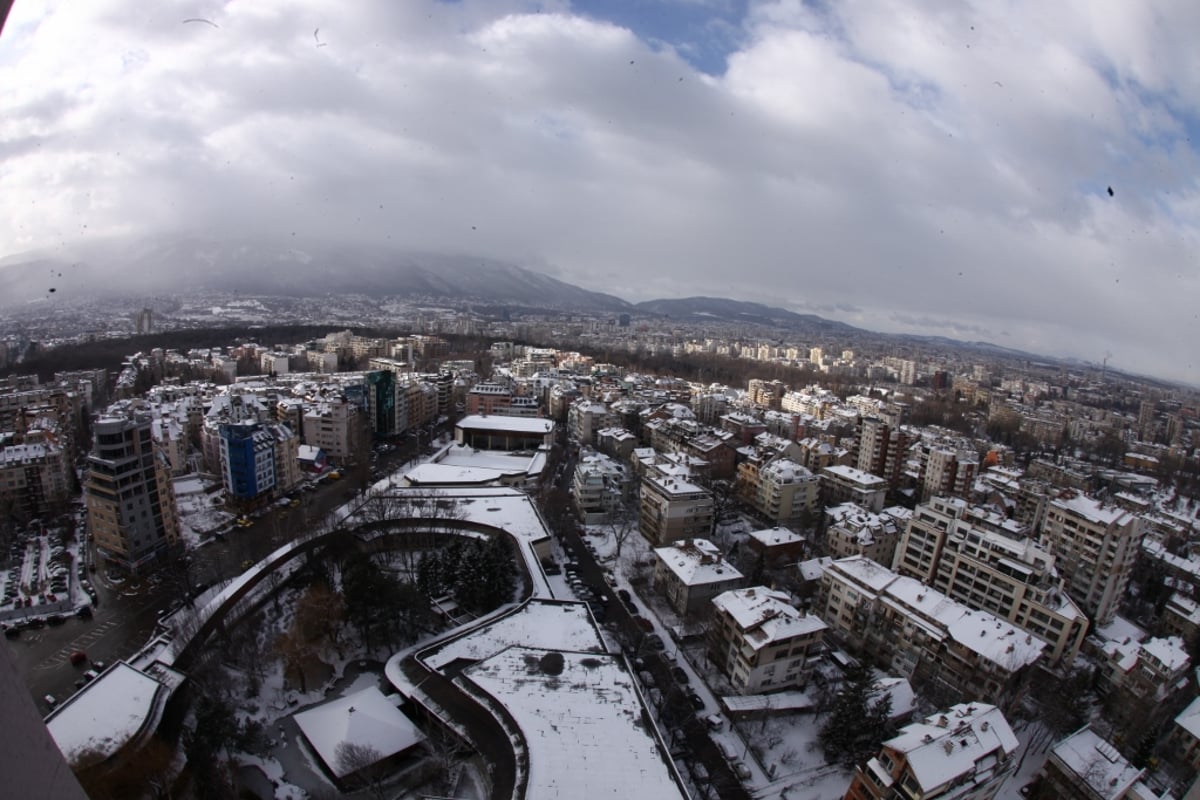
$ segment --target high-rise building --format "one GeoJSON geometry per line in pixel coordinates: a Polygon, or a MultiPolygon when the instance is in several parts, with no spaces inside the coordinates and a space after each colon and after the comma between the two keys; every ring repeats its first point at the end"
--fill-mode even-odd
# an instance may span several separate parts
{"type": "Polygon", "coordinates": [[[877,417],[865,417],[861,419],[858,442],[857,470],[883,477],[889,489],[898,489],[910,441],[906,432],[901,428],[877,417]]]}
{"type": "Polygon", "coordinates": [[[1087,631],[1087,618],[1064,590],[1064,579],[1056,572],[1054,556],[1036,544],[1026,526],[955,498],[937,497],[915,509],[896,549],[893,569],[900,574],[915,578],[971,608],[988,611],[1039,637],[1050,645],[1046,655],[1051,664],[1074,661],[1087,631]]]}
{"type": "Polygon", "coordinates": [[[99,552],[103,558],[133,572],[140,571],[164,554],[179,541],[178,518],[168,459],[154,447],[151,431],[152,414],[131,404],[120,404],[97,418],[93,426],[94,446],[89,458],[85,486],[89,525],[99,552]]]}
{"type": "Polygon", "coordinates": [[[239,503],[252,503],[258,499],[271,497],[276,485],[275,437],[266,427],[258,423],[224,424],[220,428],[220,437],[222,476],[225,490],[230,499],[239,503]]]}
{"type": "Polygon", "coordinates": [[[1055,555],[1059,571],[1067,581],[1067,591],[1075,602],[1100,626],[1111,622],[1127,586],[1140,542],[1143,527],[1141,518],[1120,507],[1108,505],[1072,490],[1066,490],[1048,502],[1041,533],[1041,543],[1055,555]]]}
{"type": "Polygon", "coordinates": [[[153,310],[150,308],[143,308],[136,316],[136,328],[138,334],[148,334],[152,332],[153,326],[153,310]]]}

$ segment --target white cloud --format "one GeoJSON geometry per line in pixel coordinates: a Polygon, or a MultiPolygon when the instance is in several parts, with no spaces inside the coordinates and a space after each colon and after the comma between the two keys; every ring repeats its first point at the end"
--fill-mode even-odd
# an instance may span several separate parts
{"type": "Polygon", "coordinates": [[[798,308],[856,308],[829,314],[872,329],[995,332],[1000,344],[1097,359],[1111,349],[1119,366],[1196,380],[1187,345],[1197,336],[1197,157],[1189,135],[1200,130],[1200,57],[1186,40],[1199,22],[1194,4],[1012,3],[1000,6],[877,1],[830,4],[828,13],[796,1],[753,3],[723,75],[700,74],[684,58],[697,43],[643,39],[634,31],[554,5],[540,11],[523,2],[291,3],[155,3],[97,0],[84,6],[16,4],[0,44],[0,238],[8,252],[47,246],[84,246],[90,237],[187,229],[214,235],[366,240],[523,260],[575,282],[635,299],[696,294],[734,296],[798,308]]]}

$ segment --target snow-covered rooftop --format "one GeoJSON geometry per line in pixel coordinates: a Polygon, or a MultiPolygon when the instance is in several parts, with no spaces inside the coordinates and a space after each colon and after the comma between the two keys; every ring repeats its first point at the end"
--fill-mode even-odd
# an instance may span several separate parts
{"type": "Polygon", "coordinates": [[[1105,800],[1114,800],[1123,796],[1127,789],[1140,778],[1142,771],[1132,765],[1109,743],[1089,728],[1084,728],[1060,742],[1053,748],[1052,755],[1105,800]]]}
{"type": "Polygon", "coordinates": [[[884,479],[880,477],[853,467],[842,465],[832,465],[823,469],[822,474],[827,474],[861,486],[865,488],[882,488],[885,484],[884,479]]]}
{"type": "Polygon", "coordinates": [[[900,576],[888,585],[884,592],[888,600],[900,601],[901,606],[939,624],[953,640],[981,656],[1012,671],[1036,662],[1046,647],[1047,643],[987,611],[973,610],[912,578],[900,576]]]}
{"type": "Polygon", "coordinates": [[[826,556],[799,562],[798,567],[801,577],[805,581],[812,581],[819,580],[829,566],[833,564],[834,558],[826,556]]]}
{"type": "Polygon", "coordinates": [[[582,603],[533,600],[513,614],[503,617],[492,624],[445,643],[432,652],[423,655],[424,662],[433,669],[441,669],[456,660],[480,661],[513,645],[582,652],[601,653],[605,651],[604,645],[590,618],[586,605],[582,603]]]}
{"type": "Polygon", "coordinates": [[[896,573],[871,559],[864,556],[853,556],[834,561],[829,567],[845,574],[858,583],[877,593],[880,592],[898,577],[896,573]]]}
{"type": "Polygon", "coordinates": [[[1113,525],[1124,525],[1131,521],[1133,515],[1125,509],[1114,505],[1104,505],[1096,499],[1077,493],[1064,493],[1064,495],[1051,500],[1051,505],[1056,506],[1094,523],[1106,526],[1113,525]]]}
{"type": "Polygon", "coordinates": [[[546,418],[531,417],[483,415],[465,416],[456,423],[456,428],[475,430],[488,430],[532,434],[548,434],[554,429],[554,421],[546,418]]]}
{"type": "Polygon", "coordinates": [[[529,775],[525,797],[532,799],[578,797],[629,797],[682,798],[686,796],[644,720],[643,708],[632,679],[620,658],[604,654],[550,651],[536,648],[512,647],[464,671],[465,678],[504,706],[519,728],[528,749],[529,775]]]}
{"type": "Polygon", "coordinates": [[[1196,698],[1178,715],[1175,718],[1175,723],[1186,731],[1194,738],[1200,740],[1200,698],[1196,698]]]}
{"type": "Polygon", "coordinates": [[[344,744],[370,748],[378,754],[378,760],[406,750],[422,741],[425,737],[406,716],[374,686],[350,695],[341,697],[295,715],[294,720],[330,771],[340,778],[368,765],[339,758],[339,746],[344,744]]]}
{"type": "Polygon", "coordinates": [[[103,761],[116,753],[139,734],[148,725],[156,724],[159,692],[166,689],[161,682],[123,662],[117,662],[92,683],[61,706],[46,719],[47,728],[68,762],[80,759],[87,764],[103,761]]]}
{"type": "Polygon", "coordinates": [[[815,633],[825,630],[827,626],[820,618],[803,612],[791,605],[787,593],[759,586],[724,592],[713,599],[714,605],[729,614],[743,632],[746,643],[757,650],[776,642],[785,641],[794,637],[815,633]]]}
{"type": "Polygon", "coordinates": [[[777,546],[797,543],[805,541],[804,537],[784,527],[776,527],[754,531],[749,534],[750,538],[754,539],[766,546],[777,546]]]}
{"type": "Polygon", "coordinates": [[[991,775],[997,759],[1013,754],[1018,746],[1018,740],[1003,715],[995,706],[981,703],[956,705],[942,714],[935,714],[925,721],[906,726],[899,735],[885,742],[885,746],[906,754],[907,762],[923,791],[930,793],[961,776],[974,775],[978,770],[984,778],[991,775]]]}
{"type": "Polygon", "coordinates": [[[695,586],[741,579],[743,575],[722,557],[719,548],[706,539],[683,539],[664,547],[655,548],[654,552],[668,570],[676,576],[684,585],[695,586]]]}

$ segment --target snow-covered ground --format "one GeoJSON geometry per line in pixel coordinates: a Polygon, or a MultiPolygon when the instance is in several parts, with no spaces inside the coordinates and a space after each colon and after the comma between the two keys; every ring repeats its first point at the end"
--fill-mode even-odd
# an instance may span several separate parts
{"type": "MultiPolygon", "coordinates": [[[[723,677],[706,662],[703,643],[679,645],[670,632],[682,630],[683,620],[648,588],[654,558],[651,545],[635,532],[626,539],[617,558],[612,525],[587,526],[587,538],[598,561],[612,570],[618,587],[632,591],[637,605],[668,644],[668,653],[691,677],[690,685],[705,700],[708,712],[720,707],[724,725],[710,735],[731,757],[744,763],[751,769],[751,778],[745,782],[759,800],[832,800],[843,797],[854,774],[838,766],[827,764],[816,742],[825,717],[807,711],[781,714],[745,721],[731,720],[717,698],[732,691],[723,677]]],[[[1020,800],[1019,788],[1030,782],[1048,755],[1044,736],[1039,738],[1036,752],[1026,751],[1039,726],[1011,720],[1020,744],[1017,769],[1001,788],[997,800],[1020,800]]],[[[752,521],[733,516],[719,527],[715,539],[720,539],[725,549],[742,540],[756,527],[752,521]]],[[[1127,623],[1117,623],[1120,635],[1135,635],[1137,629],[1127,623]]]]}
{"type": "Polygon", "coordinates": [[[220,485],[194,474],[176,478],[173,482],[180,519],[180,532],[186,546],[191,549],[217,532],[228,529],[235,516],[224,508],[224,493],[219,491],[220,485]]]}

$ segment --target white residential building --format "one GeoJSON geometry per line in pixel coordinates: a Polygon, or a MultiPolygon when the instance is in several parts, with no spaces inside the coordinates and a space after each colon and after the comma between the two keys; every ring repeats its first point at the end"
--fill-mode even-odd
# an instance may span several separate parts
{"type": "Polygon", "coordinates": [[[805,685],[809,676],[812,658],[818,651],[827,626],[822,620],[791,605],[785,593],[760,586],[724,592],[713,599],[713,619],[709,634],[709,650],[715,662],[740,694],[749,694],[805,685]]]}

